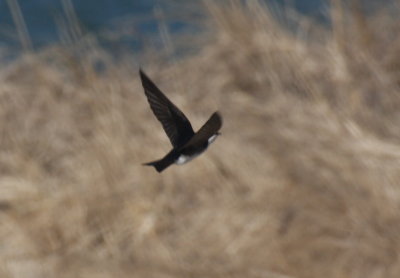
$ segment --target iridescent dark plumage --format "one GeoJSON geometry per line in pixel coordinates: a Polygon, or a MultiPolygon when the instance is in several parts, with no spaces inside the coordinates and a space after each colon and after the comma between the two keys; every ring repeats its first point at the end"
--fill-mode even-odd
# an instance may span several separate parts
{"type": "Polygon", "coordinates": [[[206,150],[209,145],[215,140],[219,130],[222,126],[222,118],[218,112],[214,112],[207,122],[195,133],[189,121],[186,117],[161,91],[149,78],[142,70],[139,70],[140,76],[146,97],[155,116],[161,123],[172,144],[173,148],[165,157],[159,160],[147,163],[144,165],[154,166],[158,173],[162,171],[173,163],[180,164],[186,163],[206,150]]]}

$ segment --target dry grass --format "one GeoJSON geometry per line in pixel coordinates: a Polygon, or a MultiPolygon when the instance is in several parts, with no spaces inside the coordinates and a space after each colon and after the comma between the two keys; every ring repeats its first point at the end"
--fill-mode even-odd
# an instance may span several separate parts
{"type": "Polygon", "coordinates": [[[99,73],[92,69],[97,56],[108,58],[92,47],[77,57],[57,47],[21,58],[0,70],[0,140],[0,277],[281,277],[320,277],[331,278],[354,277],[400,277],[400,186],[400,122],[399,111],[400,59],[399,22],[383,13],[366,19],[354,10],[335,18],[333,34],[299,18],[299,31],[291,33],[279,26],[255,0],[246,6],[233,2],[221,6],[208,2],[214,36],[198,55],[186,58],[172,65],[147,64],[146,71],[188,115],[196,129],[218,108],[224,116],[223,134],[204,155],[182,167],[173,166],[160,175],[140,163],[160,157],[169,150],[168,140],[148,107],[135,69],[107,62],[107,71],[99,73]]]}

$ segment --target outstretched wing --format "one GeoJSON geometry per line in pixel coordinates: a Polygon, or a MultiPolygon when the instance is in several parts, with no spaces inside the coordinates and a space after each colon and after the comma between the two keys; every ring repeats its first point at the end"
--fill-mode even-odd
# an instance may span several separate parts
{"type": "Polygon", "coordinates": [[[153,112],[157,118],[161,123],[174,148],[179,147],[185,144],[194,134],[193,129],[189,121],[183,113],[166,97],[156,85],[152,82],[144,72],[140,69],[139,71],[141,80],[144,90],[146,96],[153,112]]]}
{"type": "Polygon", "coordinates": [[[217,112],[214,112],[210,118],[208,120],[199,130],[189,141],[185,146],[186,147],[193,146],[197,146],[202,144],[208,140],[208,139],[219,131],[222,126],[222,119],[221,115],[217,112]]]}

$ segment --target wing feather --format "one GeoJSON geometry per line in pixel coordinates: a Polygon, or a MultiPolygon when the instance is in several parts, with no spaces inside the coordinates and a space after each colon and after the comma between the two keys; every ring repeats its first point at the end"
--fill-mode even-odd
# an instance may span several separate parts
{"type": "Polygon", "coordinates": [[[190,138],[194,135],[193,129],[189,121],[186,117],[161,91],[150,79],[141,69],[139,71],[144,91],[153,112],[162,125],[164,130],[169,138],[174,148],[179,147],[183,145],[188,142],[190,138]]]}
{"type": "Polygon", "coordinates": [[[222,126],[222,119],[221,115],[217,112],[214,112],[211,116],[207,121],[199,130],[187,143],[183,148],[200,145],[207,141],[210,137],[218,132],[222,126]]]}

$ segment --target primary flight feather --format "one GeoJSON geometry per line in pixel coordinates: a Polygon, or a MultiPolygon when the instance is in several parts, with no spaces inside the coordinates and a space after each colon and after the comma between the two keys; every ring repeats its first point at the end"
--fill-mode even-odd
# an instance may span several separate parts
{"type": "Polygon", "coordinates": [[[140,68],[139,72],[144,91],[151,109],[156,117],[160,122],[171,142],[173,149],[163,158],[159,160],[147,163],[144,165],[154,166],[157,171],[161,172],[173,163],[178,164],[182,164],[191,160],[206,150],[209,145],[214,141],[219,134],[219,131],[222,126],[222,117],[218,112],[214,112],[207,122],[195,133],[189,121],[182,111],[173,104],[140,68]]]}

